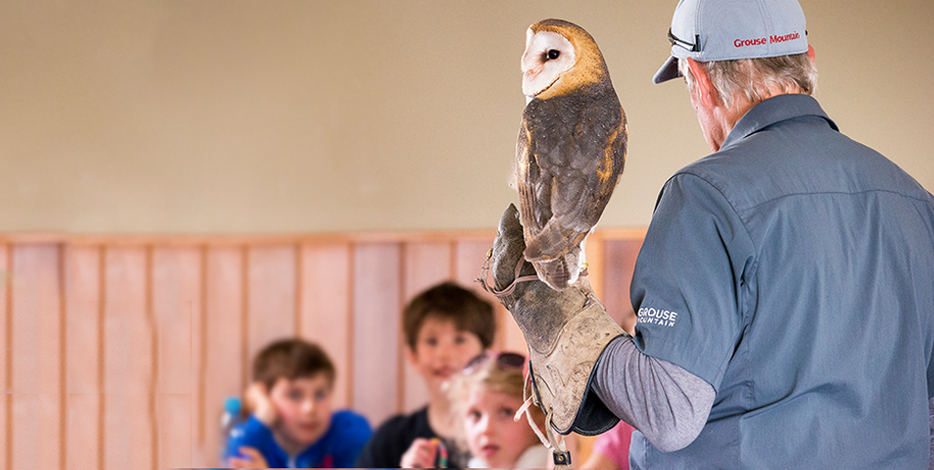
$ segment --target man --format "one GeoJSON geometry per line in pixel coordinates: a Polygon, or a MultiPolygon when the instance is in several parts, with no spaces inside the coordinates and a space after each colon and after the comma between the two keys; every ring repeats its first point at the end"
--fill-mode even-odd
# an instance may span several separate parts
{"type": "Polygon", "coordinates": [[[654,77],[655,84],[683,75],[704,136],[714,153],[677,172],[663,187],[632,278],[631,298],[638,315],[635,338],[605,325],[605,311],[586,283],[558,294],[535,281],[513,283],[522,248],[521,229],[513,207],[502,218],[492,258],[495,285],[529,342],[537,401],[549,416],[550,433],[600,433],[615,422],[606,410],[635,427],[630,453],[632,468],[923,468],[930,458],[934,385],[934,197],[887,158],[845,137],[810,95],[817,83],[813,49],[807,44],[804,14],[796,0],[681,0],[675,11],[669,33],[671,56],[654,77]]]}

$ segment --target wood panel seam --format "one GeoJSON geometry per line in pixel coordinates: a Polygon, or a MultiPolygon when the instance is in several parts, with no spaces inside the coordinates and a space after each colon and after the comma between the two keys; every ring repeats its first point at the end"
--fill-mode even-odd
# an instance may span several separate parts
{"type": "Polygon", "coordinates": [[[66,312],[68,296],[66,288],[66,262],[67,246],[63,244],[57,244],[56,251],[58,274],[56,278],[59,299],[59,394],[59,465],[60,469],[66,469],[67,449],[68,445],[67,438],[67,352],[66,348],[67,342],[66,329],[67,323],[66,312]]]}
{"type": "Polygon", "coordinates": [[[13,314],[13,290],[12,286],[13,278],[12,266],[13,250],[13,244],[6,244],[6,278],[4,284],[6,291],[6,318],[5,343],[7,350],[5,369],[6,381],[5,385],[4,402],[6,421],[3,425],[5,426],[5,468],[12,468],[13,441],[12,426],[13,377],[13,355],[14,349],[12,344],[13,314]]]}

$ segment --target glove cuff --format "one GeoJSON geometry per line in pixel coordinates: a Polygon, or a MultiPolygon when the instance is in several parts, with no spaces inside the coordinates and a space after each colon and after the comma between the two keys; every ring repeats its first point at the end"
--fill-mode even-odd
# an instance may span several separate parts
{"type": "Polygon", "coordinates": [[[593,435],[602,433],[616,425],[619,420],[590,389],[597,362],[608,344],[614,339],[625,334],[621,327],[607,315],[603,306],[596,297],[591,296],[592,301],[565,323],[549,350],[538,350],[528,340],[531,363],[530,373],[536,402],[550,419],[549,425],[562,435],[573,431],[583,435],[593,435]]]}

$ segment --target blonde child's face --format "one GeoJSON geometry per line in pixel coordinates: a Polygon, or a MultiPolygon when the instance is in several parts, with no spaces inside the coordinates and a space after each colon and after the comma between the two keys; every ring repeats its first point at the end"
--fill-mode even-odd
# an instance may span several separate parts
{"type": "Polygon", "coordinates": [[[537,438],[525,420],[514,421],[514,415],[522,403],[521,398],[505,393],[492,390],[485,386],[477,384],[471,388],[465,408],[464,424],[468,447],[472,455],[482,458],[491,468],[513,468],[523,452],[538,442],[537,438]]]}
{"type": "Polygon", "coordinates": [[[277,437],[286,440],[289,446],[305,447],[315,442],[323,436],[330,424],[332,410],[331,405],[333,386],[328,376],[322,372],[312,376],[291,380],[284,378],[279,378],[270,391],[269,396],[279,418],[277,425],[277,437]]]}
{"type": "Polygon", "coordinates": [[[428,317],[422,324],[418,332],[414,351],[408,350],[409,360],[413,367],[426,381],[429,390],[433,393],[439,392],[443,383],[464,367],[469,360],[483,352],[483,346],[476,334],[458,329],[454,321],[442,318],[428,317]]]}

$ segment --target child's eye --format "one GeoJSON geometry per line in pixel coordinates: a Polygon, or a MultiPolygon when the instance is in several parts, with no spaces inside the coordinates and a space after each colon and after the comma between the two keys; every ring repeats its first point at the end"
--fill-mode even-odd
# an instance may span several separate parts
{"type": "Polygon", "coordinates": [[[301,391],[297,390],[290,390],[287,395],[290,400],[297,401],[301,401],[302,397],[302,395],[301,391]]]}
{"type": "Polygon", "coordinates": [[[326,398],[327,394],[327,390],[316,390],[314,396],[315,401],[320,401],[326,398]]]}
{"type": "Polygon", "coordinates": [[[476,421],[480,419],[481,415],[479,411],[475,410],[469,410],[467,414],[469,422],[470,421],[476,421]]]}
{"type": "Polygon", "coordinates": [[[515,414],[515,410],[511,408],[505,407],[500,409],[500,413],[504,416],[513,417],[515,414]]]}
{"type": "Polygon", "coordinates": [[[459,344],[458,345],[466,343],[467,339],[466,337],[462,335],[458,335],[455,339],[455,344],[459,344]]]}
{"type": "Polygon", "coordinates": [[[438,342],[438,340],[437,339],[432,337],[433,338],[429,338],[425,339],[425,343],[430,346],[436,346],[438,342]]]}

